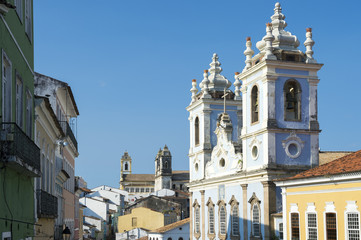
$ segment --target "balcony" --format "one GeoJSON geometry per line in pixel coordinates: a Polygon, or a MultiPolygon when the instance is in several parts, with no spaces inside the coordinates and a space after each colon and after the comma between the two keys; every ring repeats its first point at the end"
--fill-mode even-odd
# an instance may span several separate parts
{"type": "Polygon", "coordinates": [[[55,218],[57,217],[58,199],[54,196],[44,191],[39,189],[38,191],[37,189],[37,207],[38,217],[43,218],[55,218]]]}
{"type": "Polygon", "coordinates": [[[31,138],[28,137],[16,123],[2,123],[0,126],[0,153],[2,157],[0,161],[6,161],[10,167],[14,168],[17,171],[29,176],[36,177],[40,176],[40,149],[36,145],[31,138]]]}
{"type": "Polygon", "coordinates": [[[69,137],[76,149],[77,151],[78,149],[78,144],[75,136],[68,122],[66,121],[60,121],[60,124],[62,128],[66,135],[67,136],[69,137]]]}

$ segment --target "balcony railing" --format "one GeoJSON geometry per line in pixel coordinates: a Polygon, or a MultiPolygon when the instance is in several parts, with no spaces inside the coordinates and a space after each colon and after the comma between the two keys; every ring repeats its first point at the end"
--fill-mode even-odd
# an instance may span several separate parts
{"type": "Polygon", "coordinates": [[[37,190],[37,207],[38,215],[39,217],[56,218],[58,214],[57,215],[58,203],[58,199],[54,196],[42,190],[37,190]]]}
{"type": "Polygon", "coordinates": [[[1,145],[0,151],[7,161],[10,157],[14,156],[21,159],[21,161],[36,170],[40,172],[40,149],[36,145],[31,138],[28,137],[16,123],[0,123],[0,139],[1,145]]]}
{"type": "Polygon", "coordinates": [[[73,143],[76,149],[78,150],[78,144],[75,136],[68,122],[66,121],[60,121],[60,124],[63,130],[68,137],[69,135],[69,137],[73,143]]]}

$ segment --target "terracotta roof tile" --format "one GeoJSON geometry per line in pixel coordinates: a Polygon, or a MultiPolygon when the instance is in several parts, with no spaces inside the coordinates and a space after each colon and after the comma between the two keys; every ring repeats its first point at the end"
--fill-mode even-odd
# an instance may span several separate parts
{"type": "Polygon", "coordinates": [[[138,239],[139,240],[147,240],[148,238],[148,236],[145,236],[138,239]]]}
{"type": "Polygon", "coordinates": [[[164,226],[155,230],[151,231],[153,233],[163,233],[167,231],[171,230],[177,227],[179,227],[185,224],[190,222],[190,218],[185,218],[187,219],[184,219],[180,221],[175,222],[171,224],[164,226]]]}
{"type": "Polygon", "coordinates": [[[292,177],[284,179],[280,179],[277,181],[285,180],[289,180],[305,178],[322,176],[327,175],[334,175],[346,173],[357,172],[361,171],[361,150],[358,151],[340,158],[325,164],[306,171],[300,173],[292,177]]]}

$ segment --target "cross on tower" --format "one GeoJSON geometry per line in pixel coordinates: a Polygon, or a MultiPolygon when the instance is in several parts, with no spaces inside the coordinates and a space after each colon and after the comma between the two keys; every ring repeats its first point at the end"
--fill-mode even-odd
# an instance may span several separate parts
{"type": "Polygon", "coordinates": [[[224,95],[221,97],[224,98],[224,113],[226,113],[226,96],[230,94],[228,93],[226,93],[226,88],[224,88],[224,95]]]}

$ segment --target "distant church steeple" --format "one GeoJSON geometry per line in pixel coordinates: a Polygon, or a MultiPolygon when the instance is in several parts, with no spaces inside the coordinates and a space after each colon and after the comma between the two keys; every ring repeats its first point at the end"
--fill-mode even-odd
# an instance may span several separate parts
{"type": "Polygon", "coordinates": [[[123,189],[122,180],[123,182],[123,176],[127,174],[131,174],[131,164],[132,160],[127,151],[125,151],[121,159],[121,163],[120,180],[120,189],[123,189]]]}
{"type": "Polygon", "coordinates": [[[155,191],[157,191],[163,189],[171,189],[172,183],[172,156],[166,144],[163,149],[163,150],[160,149],[157,154],[155,160],[155,191]]]}

